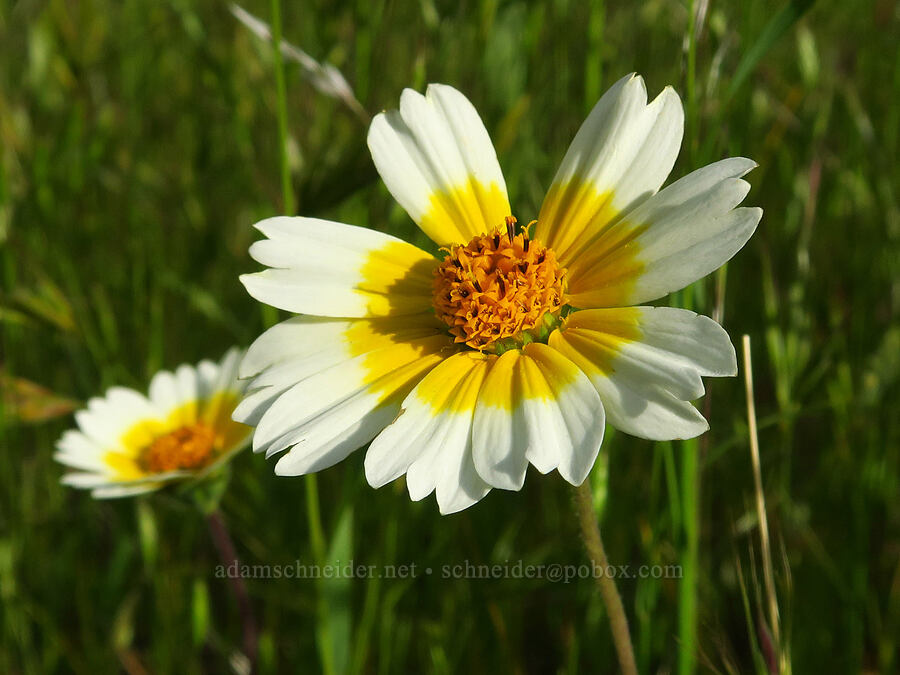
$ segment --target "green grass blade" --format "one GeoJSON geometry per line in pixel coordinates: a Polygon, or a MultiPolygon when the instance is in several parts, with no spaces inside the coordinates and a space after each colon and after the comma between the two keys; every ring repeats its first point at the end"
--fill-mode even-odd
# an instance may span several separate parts
{"type": "Polygon", "coordinates": [[[814,4],[815,0],[792,0],[771,18],[760,34],[743,56],[736,69],[735,73],[725,97],[726,101],[731,100],[765,55],[773,46],[814,4]]]}

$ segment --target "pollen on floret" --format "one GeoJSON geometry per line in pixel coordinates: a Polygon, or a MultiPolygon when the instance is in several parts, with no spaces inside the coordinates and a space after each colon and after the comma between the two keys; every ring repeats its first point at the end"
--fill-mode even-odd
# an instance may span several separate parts
{"type": "Polygon", "coordinates": [[[444,321],[457,342],[481,351],[495,351],[505,341],[531,338],[530,332],[545,324],[547,315],[557,316],[565,303],[566,270],[560,267],[553,251],[536,240],[530,239],[526,228],[516,235],[515,230],[516,218],[508,216],[504,228],[474,237],[467,245],[451,247],[443,262],[436,268],[433,289],[433,303],[437,317],[444,321]]]}
{"type": "Polygon", "coordinates": [[[197,470],[207,465],[212,458],[217,439],[216,432],[208,425],[200,423],[180,427],[157,438],[142,451],[139,461],[145,471],[152,473],[160,473],[179,470],[197,470]]]}

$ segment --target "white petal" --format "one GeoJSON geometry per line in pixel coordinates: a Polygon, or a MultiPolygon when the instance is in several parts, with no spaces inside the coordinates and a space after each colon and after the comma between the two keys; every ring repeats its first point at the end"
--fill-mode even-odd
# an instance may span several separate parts
{"type": "Polygon", "coordinates": [[[475,108],[460,92],[446,85],[430,84],[424,97],[409,88],[401,95],[400,110],[376,115],[369,130],[368,143],[375,164],[389,191],[427,235],[440,245],[466,243],[474,236],[503,225],[505,217],[511,214],[504,180],[492,143],[475,108]]]}
{"type": "Polygon", "coordinates": [[[709,430],[709,424],[695,407],[656,385],[646,384],[624,377],[593,380],[604,403],[610,424],[619,430],[634,436],[651,440],[670,440],[694,438],[709,430]]]}
{"type": "Polygon", "coordinates": [[[111,476],[99,473],[93,473],[73,472],[63,476],[61,480],[61,484],[83,489],[89,489],[104,485],[108,485],[113,481],[111,476]]]}
{"type": "Polygon", "coordinates": [[[683,134],[683,110],[678,95],[669,86],[648,106],[646,88],[642,78],[633,74],[621,79],[601,98],[579,130],[560,166],[542,207],[535,230],[535,237],[553,249],[564,266],[575,258],[580,247],[617,218],[657,191],[670,173],[678,154],[683,134]]]}
{"type": "Polygon", "coordinates": [[[569,299],[577,307],[599,307],[626,306],[654,299],[681,288],[713,271],[729,260],[753,234],[762,214],[759,208],[734,208],[743,200],[751,186],[740,177],[756,165],[751,160],[731,157],[691,173],[653,196],[595,239],[569,267],[569,299]]]}
{"type": "Polygon", "coordinates": [[[247,387],[248,392],[234,411],[234,420],[253,426],[258,425],[262,416],[277,398],[295,384],[315,374],[360,355],[398,343],[443,334],[443,330],[436,326],[431,314],[353,320],[303,316],[293,317],[270,328],[251,345],[240,366],[240,375],[244,378],[254,377],[247,387]]]}
{"type": "Polygon", "coordinates": [[[94,489],[91,494],[95,499],[103,499],[120,498],[134,496],[154,491],[163,487],[163,483],[150,482],[134,485],[118,485],[106,487],[102,487],[94,489]]]}
{"type": "MultiPolygon", "coordinates": [[[[210,360],[204,360],[197,364],[196,368],[198,381],[200,398],[207,399],[216,392],[230,390],[234,390],[237,384],[236,371],[236,365],[240,360],[239,356],[233,365],[235,369],[229,373],[221,369],[220,365],[210,360]]],[[[234,349],[229,351],[228,359],[232,353],[239,354],[238,350],[234,349]]]]}
{"type": "Polygon", "coordinates": [[[358,317],[416,313],[431,309],[432,272],[438,261],[431,255],[395,237],[364,228],[311,218],[276,217],[261,221],[255,225],[268,239],[255,242],[250,249],[251,257],[271,268],[259,273],[243,275],[241,279],[251,296],[262,302],[290,312],[338,317],[358,317]]]}
{"type": "Polygon", "coordinates": [[[664,440],[695,437],[708,429],[708,423],[689,401],[703,395],[701,376],[728,376],[736,373],[735,353],[726,332],[712,320],[685,310],[673,308],[633,307],[635,308],[586,310],[571,315],[562,329],[551,334],[550,344],[576,363],[587,374],[599,393],[610,423],[626,433],[654,440],[664,440]]]}
{"type": "Polygon", "coordinates": [[[254,436],[254,450],[270,456],[287,448],[292,448],[276,465],[278,475],[295,475],[317,471],[341,460],[354,450],[371,440],[396,414],[400,402],[425,373],[442,360],[442,351],[449,341],[443,334],[384,347],[341,362],[307,377],[282,393],[263,414],[254,436]]]}
{"type": "Polygon", "coordinates": [[[462,510],[480,500],[491,489],[478,475],[473,464],[471,450],[471,425],[479,389],[491,362],[491,358],[469,351],[450,357],[429,373],[407,397],[397,418],[370,445],[365,461],[366,478],[373,487],[379,487],[406,473],[408,490],[412,499],[418,501],[435,491],[441,513],[446,514],[462,510]]]}
{"type": "Polygon", "coordinates": [[[208,425],[217,431],[222,444],[216,460],[203,469],[202,473],[209,473],[230,459],[234,453],[244,448],[250,440],[252,429],[234,419],[234,412],[247,383],[238,379],[237,374],[244,352],[237,348],[230,348],[218,363],[204,361],[197,365],[196,370],[199,396],[196,414],[196,420],[208,425]]]}
{"type": "MultiPolygon", "coordinates": [[[[258,375],[275,365],[299,358],[315,361],[337,353],[343,358],[347,353],[342,349],[336,351],[336,345],[342,347],[344,343],[343,335],[351,322],[345,320],[305,316],[297,316],[277,324],[264,332],[249,348],[240,365],[239,374],[240,378],[250,378],[258,375]]],[[[250,387],[256,387],[260,385],[254,384],[250,387]]]]}
{"type": "Polygon", "coordinates": [[[233,347],[226,352],[218,363],[206,360],[200,362],[196,367],[198,375],[200,393],[202,399],[207,399],[217,393],[226,392],[241,392],[246,384],[238,380],[239,367],[246,351],[233,347]]]}
{"type": "Polygon", "coordinates": [[[150,398],[157,410],[156,418],[164,419],[176,410],[180,422],[187,424],[196,420],[197,410],[197,404],[200,398],[202,388],[200,378],[195,368],[187,364],[182,364],[176,368],[175,372],[161,371],[155,374],[151,381],[149,392],[150,398]]]}
{"type": "Polygon", "coordinates": [[[102,458],[104,451],[103,447],[80,432],[75,430],[67,430],[57,443],[58,452],[54,454],[54,458],[61,463],[74,468],[89,471],[105,471],[107,467],[102,458]]]}
{"type": "Polygon", "coordinates": [[[75,419],[82,432],[99,445],[107,449],[118,447],[123,434],[135,424],[141,420],[158,418],[159,411],[141,394],[133,390],[120,387],[113,387],[108,390],[103,398],[97,397],[89,400],[87,408],[75,413],[75,419]]]}
{"type": "Polygon", "coordinates": [[[476,469],[483,479],[494,487],[512,490],[521,490],[529,461],[544,474],[556,468],[569,483],[580,485],[592,467],[602,442],[605,420],[603,407],[596,390],[576,365],[546,344],[532,343],[519,350],[505,352],[490,371],[480,393],[473,429],[473,453],[476,469]]]}

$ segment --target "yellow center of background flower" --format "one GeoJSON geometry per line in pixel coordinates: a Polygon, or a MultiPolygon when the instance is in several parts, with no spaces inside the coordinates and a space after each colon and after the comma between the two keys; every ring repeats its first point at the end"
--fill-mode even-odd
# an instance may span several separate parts
{"type": "Polygon", "coordinates": [[[197,423],[180,427],[155,439],[141,454],[140,463],[147,472],[158,473],[180,470],[198,470],[210,462],[216,442],[216,433],[209,425],[197,423]]]}
{"type": "Polygon", "coordinates": [[[552,250],[529,238],[527,231],[515,234],[515,217],[506,218],[506,230],[477,236],[464,246],[453,246],[444,260],[435,271],[433,302],[436,315],[447,324],[456,341],[481,351],[493,351],[499,341],[517,338],[541,325],[546,314],[556,315],[565,303],[565,269],[560,267],[552,250]]]}

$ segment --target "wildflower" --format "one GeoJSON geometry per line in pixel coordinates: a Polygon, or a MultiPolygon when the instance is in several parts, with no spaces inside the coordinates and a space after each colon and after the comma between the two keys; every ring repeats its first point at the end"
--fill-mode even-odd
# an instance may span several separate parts
{"type": "Polygon", "coordinates": [[[56,460],[79,471],[64,475],[62,482],[72,486],[91,490],[94,497],[103,498],[129,496],[155,490],[175,481],[200,478],[213,472],[249,441],[251,429],[232,420],[231,415],[242,393],[243,386],[236,377],[241,351],[232,348],[219,363],[204,360],[195,366],[182,365],[173,372],[160,371],[151,380],[148,397],[129,388],[111,387],[104,396],[90,399],[86,408],[75,413],[78,429],[65,432],[57,444],[56,460]]]}
{"type": "Polygon", "coordinates": [[[762,214],[759,208],[736,208],[750,188],[741,177],[756,165],[749,159],[730,158],[699,169],[659,191],[675,162],[683,132],[683,110],[677,94],[669,87],[648,105],[644,80],[634,74],[619,81],[603,96],[577,134],[550,187],[536,220],[521,228],[511,211],[504,179],[487,132],[470,101],[450,86],[431,84],[424,95],[404,90],[398,111],[383,112],[373,120],[367,140],[376,166],[390,192],[441,251],[439,258],[385,233],[313,218],[272,217],[255,225],[268,238],[251,245],[251,256],[270,269],[241,277],[250,295],[265,303],[300,315],[272,327],[252,345],[241,365],[241,376],[255,378],[233,417],[255,427],[254,450],[271,456],[287,450],[274,469],[280,475],[306,474],[328,467],[369,442],[364,466],[369,483],[377,488],[405,474],[410,496],[417,501],[434,491],[442,514],[465,509],[493,488],[521,489],[529,462],[544,474],[555,469],[574,486],[583,483],[599,451],[606,421],[624,432],[649,439],[689,438],[704,432],[709,425],[690,402],[705,393],[700,377],[736,374],[735,352],[725,331],[712,320],[681,309],[640,306],[700,279],[730,259],[751,236],[762,214]]]}

